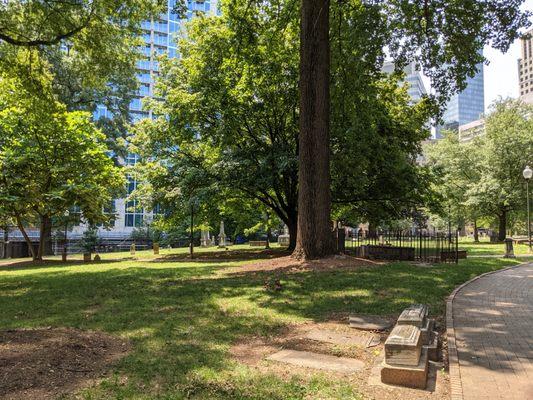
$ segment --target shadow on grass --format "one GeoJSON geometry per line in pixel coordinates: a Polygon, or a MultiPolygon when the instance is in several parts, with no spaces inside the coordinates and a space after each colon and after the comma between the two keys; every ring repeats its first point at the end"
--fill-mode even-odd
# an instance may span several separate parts
{"type": "MultiPolygon", "coordinates": [[[[356,313],[396,315],[407,305],[420,302],[429,304],[433,313],[443,313],[445,297],[459,284],[478,274],[504,266],[504,260],[486,259],[475,263],[469,260],[460,264],[425,268],[400,263],[342,271],[307,271],[282,275],[277,270],[227,275],[220,272],[220,266],[180,266],[173,268],[136,267],[95,269],[70,273],[61,271],[47,272],[25,276],[4,276],[0,281],[1,327],[67,326],[104,331],[130,338],[134,346],[134,352],[120,363],[117,371],[132,378],[127,386],[112,378],[95,391],[103,391],[102,397],[133,396],[143,393],[152,395],[155,386],[164,393],[183,396],[188,393],[211,398],[304,398],[310,394],[300,382],[285,383],[276,378],[234,375],[235,366],[227,352],[232,343],[243,337],[276,335],[288,324],[306,319],[322,320],[339,313],[356,313]],[[282,291],[265,290],[265,285],[273,276],[281,279],[282,291]]],[[[326,382],[326,386],[342,383],[326,382]]]]}

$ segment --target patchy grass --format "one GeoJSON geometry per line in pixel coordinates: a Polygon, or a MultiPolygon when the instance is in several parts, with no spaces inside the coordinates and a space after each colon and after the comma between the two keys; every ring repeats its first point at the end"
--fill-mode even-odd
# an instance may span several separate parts
{"type": "Polygon", "coordinates": [[[306,271],[283,274],[278,271],[235,273],[235,267],[250,262],[227,260],[190,262],[169,260],[138,260],[106,261],[90,264],[52,262],[36,266],[0,267],[0,325],[4,328],[62,326],[104,331],[131,340],[133,351],[115,367],[113,374],[97,386],[85,390],[80,394],[87,399],[177,399],[186,398],[209,399],[355,399],[362,398],[356,387],[341,379],[330,379],[324,373],[315,373],[311,379],[295,375],[286,379],[239,364],[230,357],[229,349],[237,340],[248,337],[276,335],[289,324],[310,320],[322,321],[330,317],[355,313],[395,315],[412,302],[428,303],[434,314],[444,313],[444,299],[456,286],[479,274],[514,264],[518,261],[492,258],[463,260],[459,265],[441,265],[431,268],[401,263],[379,265],[352,270],[306,271]],[[280,279],[283,289],[279,291],[267,291],[263,284],[274,277],[280,279]]]}
{"type": "MultiPolygon", "coordinates": [[[[459,248],[467,250],[469,256],[484,256],[488,255],[503,256],[505,253],[505,243],[491,243],[487,240],[483,240],[476,244],[472,239],[462,239],[459,243],[459,248]]],[[[514,251],[515,255],[528,255],[528,246],[524,244],[514,244],[514,251]]]]}

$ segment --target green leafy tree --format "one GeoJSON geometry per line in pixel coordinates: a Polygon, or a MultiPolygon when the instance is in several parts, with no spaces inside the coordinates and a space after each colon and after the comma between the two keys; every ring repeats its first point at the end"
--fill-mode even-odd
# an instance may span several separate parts
{"type": "MultiPolygon", "coordinates": [[[[140,167],[147,167],[147,182],[165,197],[178,195],[186,202],[192,190],[202,189],[205,199],[201,203],[236,204],[225,200],[238,199],[245,204],[259,201],[288,226],[291,239],[290,250],[296,247],[298,174],[297,170],[299,109],[298,100],[297,13],[291,2],[257,4],[234,0],[226,5],[221,18],[198,18],[191,22],[186,37],[180,41],[181,59],[163,62],[159,94],[165,101],[149,104],[165,117],[153,121],[143,121],[137,128],[134,151],[144,155],[140,167]]],[[[410,104],[406,89],[397,85],[398,75],[388,78],[380,71],[381,44],[362,39],[360,31],[352,32],[352,24],[342,19],[333,54],[335,77],[331,160],[333,181],[332,194],[337,215],[354,220],[369,218],[378,221],[402,215],[408,207],[424,202],[427,194],[427,174],[415,164],[420,141],[429,135],[425,125],[435,104],[426,100],[416,105],[410,104]],[[352,53],[369,54],[364,65],[352,53]]],[[[366,9],[362,6],[352,9],[349,21],[364,21],[366,9]]]]}
{"type": "Polygon", "coordinates": [[[484,60],[480,52],[487,43],[504,52],[518,35],[519,29],[528,26],[529,13],[520,12],[521,0],[498,0],[458,2],[433,1],[415,2],[391,0],[363,3],[365,15],[363,22],[350,19],[350,10],[361,5],[361,1],[335,2],[330,4],[330,0],[302,0],[300,10],[300,64],[299,195],[298,208],[299,212],[296,256],[307,258],[323,257],[334,252],[331,237],[330,215],[331,211],[330,144],[330,83],[335,74],[331,72],[330,54],[332,50],[331,37],[344,17],[355,31],[361,26],[371,28],[361,31],[360,41],[378,42],[380,47],[372,49],[380,53],[379,58],[370,53],[349,52],[345,60],[349,65],[352,58],[362,63],[375,59],[382,62],[386,50],[400,68],[411,60],[421,65],[439,96],[439,103],[443,104],[450,94],[465,87],[467,77],[476,74],[476,65],[484,60]],[[330,26],[330,8],[341,17],[341,21],[330,26]]]}
{"type": "Polygon", "coordinates": [[[105,136],[92,124],[90,114],[83,112],[69,112],[51,96],[50,81],[42,80],[41,85],[46,90],[38,97],[27,91],[24,83],[3,74],[0,78],[0,166],[2,180],[0,184],[0,209],[14,218],[24,236],[35,259],[42,259],[51,224],[54,218],[61,217],[67,208],[78,206],[84,218],[89,223],[107,222],[109,217],[104,213],[104,207],[125,188],[125,183],[122,173],[113,163],[104,144],[105,136]],[[40,230],[39,250],[35,253],[25,229],[26,223],[38,223],[40,230]]]}
{"type": "Polygon", "coordinates": [[[441,192],[451,216],[456,222],[471,221],[476,225],[477,220],[489,218],[497,220],[499,240],[504,240],[509,223],[510,213],[522,213],[525,208],[525,186],[522,176],[522,169],[532,162],[533,146],[533,122],[531,118],[533,107],[516,100],[500,100],[493,104],[485,122],[486,134],[468,142],[460,142],[456,133],[450,133],[442,140],[427,148],[428,160],[440,178],[435,189],[441,192]]]}

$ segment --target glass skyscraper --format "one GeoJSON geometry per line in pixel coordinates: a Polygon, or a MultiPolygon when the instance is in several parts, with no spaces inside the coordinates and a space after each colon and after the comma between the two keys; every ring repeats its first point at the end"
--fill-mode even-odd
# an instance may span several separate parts
{"type": "Polygon", "coordinates": [[[441,129],[451,129],[456,130],[460,126],[482,118],[485,109],[484,96],[484,83],[483,64],[477,64],[478,73],[472,78],[467,78],[467,87],[463,91],[452,96],[448,102],[443,117],[444,123],[441,129]]]}
{"type": "MultiPolygon", "coordinates": [[[[179,56],[176,41],[181,30],[183,22],[192,19],[198,13],[204,13],[212,15],[219,15],[218,0],[193,1],[187,0],[187,12],[184,20],[175,12],[176,0],[168,0],[166,13],[160,14],[159,18],[143,22],[141,26],[143,32],[144,46],[140,49],[144,57],[137,64],[137,78],[139,82],[139,89],[129,107],[132,123],[144,118],[152,118],[151,111],[143,109],[143,98],[152,97],[154,93],[154,86],[159,73],[158,55],[167,54],[170,58],[179,56]]],[[[141,227],[145,223],[149,223],[154,215],[138,205],[136,200],[116,199],[111,207],[115,212],[116,217],[113,228],[109,231],[101,229],[100,234],[102,236],[127,238],[135,228],[141,227]]],[[[95,119],[110,115],[109,111],[103,106],[98,106],[94,115],[95,119]]],[[[138,160],[138,156],[130,153],[122,162],[126,165],[134,165],[138,160]]],[[[128,195],[136,189],[137,183],[133,177],[129,177],[127,187],[128,195]]],[[[81,234],[86,228],[85,226],[75,227],[73,234],[81,234]]]]}

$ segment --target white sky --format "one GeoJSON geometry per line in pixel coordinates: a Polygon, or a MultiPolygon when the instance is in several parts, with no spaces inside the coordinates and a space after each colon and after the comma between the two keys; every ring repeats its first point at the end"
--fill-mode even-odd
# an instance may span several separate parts
{"type": "MultiPolygon", "coordinates": [[[[520,56],[520,52],[519,39],[512,44],[508,51],[504,54],[490,47],[485,47],[484,54],[490,64],[484,66],[484,79],[485,101],[486,110],[490,104],[500,96],[504,97],[518,97],[519,93],[518,80],[518,72],[517,61],[520,56]]],[[[525,0],[522,8],[526,10],[533,10],[533,0],[525,0]]]]}

